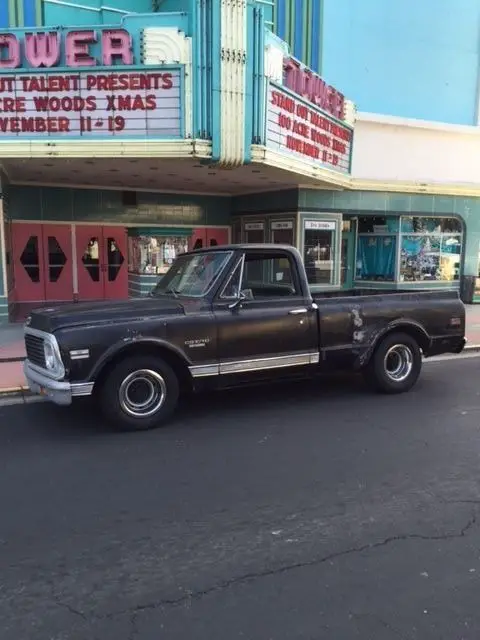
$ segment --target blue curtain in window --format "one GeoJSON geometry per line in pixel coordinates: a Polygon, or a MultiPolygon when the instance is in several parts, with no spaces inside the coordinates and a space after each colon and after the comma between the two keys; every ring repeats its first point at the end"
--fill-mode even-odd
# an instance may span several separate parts
{"type": "Polygon", "coordinates": [[[396,238],[393,236],[361,236],[358,238],[357,253],[357,277],[364,280],[393,280],[395,271],[396,245],[396,238]]]}

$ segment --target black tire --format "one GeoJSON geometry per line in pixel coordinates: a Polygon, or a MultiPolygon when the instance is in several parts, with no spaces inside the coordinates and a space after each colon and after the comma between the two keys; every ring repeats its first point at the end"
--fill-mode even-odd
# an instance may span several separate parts
{"type": "Polygon", "coordinates": [[[402,333],[392,333],[385,337],[375,350],[365,372],[366,379],[376,391],[387,394],[397,394],[409,391],[416,383],[420,374],[422,366],[422,356],[420,348],[416,340],[408,334],[402,333]]]}
{"type": "Polygon", "coordinates": [[[109,371],[99,390],[99,398],[100,406],[104,415],[114,428],[126,431],[136,431],[152,429],[164,425],[173,414],[177,406],[180,392],[178,377],[169,364],[159,358],[151,356],[133,356],[119,362],[109,371]],[[146,403],[151,394],[152,398],[150,404],[146,403]],[[140,408],[143,401],[144,409],[140,408]]]}

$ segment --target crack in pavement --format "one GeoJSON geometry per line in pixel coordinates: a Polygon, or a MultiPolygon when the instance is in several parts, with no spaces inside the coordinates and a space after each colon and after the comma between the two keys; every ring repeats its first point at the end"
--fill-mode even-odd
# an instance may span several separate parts
{"type": "Polygon", "coordinates": [[[457,533],[437,535],[409,534],[389,537],[381,541],[347,549],[311,560],[292,564],[267,570],[261,572],[251,573],[229,579],[207,588],[196,592],[188,592],[178,598],[161,600],[140,605],[101,616],[102,619],[113,619],[119,616],[130,614],[132,622],[142,612],[154,610],[163,607],[175,607],[193,600],[199,600],[213,593],[223,591],[237,585],[251,582],[264,578],[283,574],[294,570],[316,566],[347,556],[374,550],[387,546],[394,543],[412,540],[431,541],[445,541],[462,538],[477,524],[477,517],[475,513],[464,527],[457,533]]]}
{"type": "Polygon", "coordinates": [[[80,618],[85,622],[89,622],[88,621],[87,615],[83,612],[73,607],[56,596],[54,596],[54,601],[57,606],[65,609],[73,615],[80,618]]]}

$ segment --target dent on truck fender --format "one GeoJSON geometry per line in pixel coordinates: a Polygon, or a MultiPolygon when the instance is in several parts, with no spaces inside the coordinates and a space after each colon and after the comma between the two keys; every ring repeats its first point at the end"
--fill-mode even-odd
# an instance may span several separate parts
{"type": "Polygon", "coordinates": [[[351,318],[352,316],[354,330],[353,331],[353,344],[359,343],[363,343],[367,332],[363,329],[364,325],[364,320],[360,306],[351,309],[351,318]]]}

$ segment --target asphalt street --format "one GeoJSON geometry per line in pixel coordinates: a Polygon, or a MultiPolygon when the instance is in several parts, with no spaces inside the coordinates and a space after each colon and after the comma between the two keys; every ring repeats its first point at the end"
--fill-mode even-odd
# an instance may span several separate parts
{"type": "Polygon", "coordinates": [[[0,640],[357,640],[477,640],[480,636],[480,375],[480,357],[428,363],[418,386],[409,395],[387,397],[370,394],[354,377],[208,395],[189,404],[166,429],[139,434],[118,434],[103,426],[87,401],[74,411],[40,404],[0,408],[0,640]]]}

